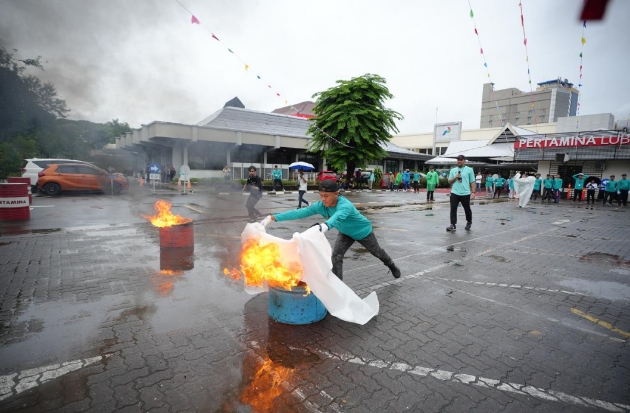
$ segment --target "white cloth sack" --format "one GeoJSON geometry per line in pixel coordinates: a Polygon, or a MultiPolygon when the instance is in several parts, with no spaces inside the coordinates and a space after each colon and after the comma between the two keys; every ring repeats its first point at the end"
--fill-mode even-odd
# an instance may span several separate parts
{"type": "MultiPolygon", "coordinates": [[[[311,291],[323,304],[332,315],[342,320],[362,325],[366,323],[379,312],[379,304],[376,292],[370,293],[365,299],[361,299],[344,283],[332,272],[331,245],[317,226],[300,233],[294,233],[291,240],[282,239],[266,233],[264,226],[259,223],[247,224],[241,235],[242,244],[252,238],[261,240],[261,244],[275,243],[279,245],[281,253],[281,263],[286,266],[291,262],[299,261],[303,268],[303,275],[302,279],[309,287],[311,291]]],[[[260,287],[246,287],[246,291],[253,293],[262,292],[260,287]]]]}
{"type": "Polygon", "coordinates": [[[532,194],[536,178],[532,176],[521,178],[521,174],[516,174],[513,179],[514,183],[514,189],[517,194],[518,192],[519,202],[519,206],[524,208],[527,204],[532,194]]]}

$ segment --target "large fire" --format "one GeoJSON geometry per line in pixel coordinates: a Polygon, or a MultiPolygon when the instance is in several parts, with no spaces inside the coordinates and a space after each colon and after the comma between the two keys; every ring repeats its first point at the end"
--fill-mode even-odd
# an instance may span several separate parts
{"type": "MultiPolygon", "coordinates": [[[[243,246],[240,256],[240,271],[235,268],[231,270],[224,268],[224,274],[238,281],[243,275],[247,286],[263,286],[264,282],[267,281],[269,286],[290,290],[299,284],[303,274],[303,267],[299,262],[291,261],[288,266],[284,266],[281,261],[281,251],[279,245],[274,243],[261,244],[259,239],[249,239],[243,246]]],[[[306,285],[306,293],[311,292],[306,285]]]]}
{"type": "Polygon", "coordinates": [[[167,227],[184,224],[192,222],[192,219],[179,216],[171,214],[171,203],[167,201],[163,200],[159,200],[155,202],[154,209],[159,212],[154,216],[146,215],[140,215],[144,218],[148,219],[154,226],[159,227],[167,227]]]}

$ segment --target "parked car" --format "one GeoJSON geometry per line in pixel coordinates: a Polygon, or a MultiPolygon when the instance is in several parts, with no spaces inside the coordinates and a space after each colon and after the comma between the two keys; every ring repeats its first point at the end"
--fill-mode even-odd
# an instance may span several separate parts
{"type": "Polygon", "coordinates": [[[58,195],[63,192],[70,191],[91,191],[108,192],[113,190],[113,194],[118,194],[124,189],[128,189],[129,185],[125,177],[120,174],[111,174],[95,166],[89,164],[71,163],[63,164],[52,164],[38,174],[39,178],[37,183],[38,189],[49,195],[58,195]]]}
{"type": "Polygon", "coordinates": [[[26,177],[30,178],[31,182],[32,192],[36,192],[38,179],[39,179],[38,174],[48,167],[49,165],[56,164],[69,164],[73,163],[84,164],[94,166],[93,164],[86,162],[77,160],[59,159],[50,159],[52,158],[42,159],[34,158],[32,159],[25,159],[26,163],[22,170],[22,177],[26,177]]]}
{"type": "Polygon", "coordinates": [[[317,181],[332,180],[336,182],[337,182],[337,176],[335,172],[331,171],[321,171],[317,176],[317,181]]]}

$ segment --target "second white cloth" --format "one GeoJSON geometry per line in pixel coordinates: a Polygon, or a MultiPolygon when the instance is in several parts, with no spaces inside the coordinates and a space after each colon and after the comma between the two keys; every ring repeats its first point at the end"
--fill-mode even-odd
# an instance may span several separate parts
{"type": "Polygon", "coordinates": [[[517,194],[518,192],[519,202],[519,206],[524,208],[527,204],[530,199],[533,192],[534,185],[536,178],[532,176],[521,178],[521,174],[516,174],[513,179],[514,183],[514,189],[517,194]]]}

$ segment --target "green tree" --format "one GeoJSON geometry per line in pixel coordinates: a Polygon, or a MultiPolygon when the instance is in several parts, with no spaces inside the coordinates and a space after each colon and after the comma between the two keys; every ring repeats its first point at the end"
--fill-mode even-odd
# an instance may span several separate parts
{"type": "Polygon", "coordinates": [[[312,137],[309,143],[309,151],[320,153],[335,170],[343,170],[345,164],[347,168],[347,180],[352,175],[356,166],[364,164],[367,159],[382,159],[388,154],[380,145],[390,141],[392,134],[399,132],[394,121],[403,119],[402,115],[384,106],[385,100],[393,98],[386,85],[386,80],[380,76],[372,74],[367,74],[348,80],[338,80],[336,86],[312,96],[317,99],[313,112],[317,115],[307,130],[312,137]]]}
{"type": "Polygon", "coordinates": [[[0,141],[6,141],[18,134],[31,134],[34,130],[53,127],[54,119],[66,117],[69,111],[64,101],[58,98],[56,90],[51,83],[43,83],[36,77],[32,75],[25,75],[24,71],[29,66],[43,69],[40,59],[17,59],[3,47],[0,48],[0,141]]]}
{"type": "Polygon", "coordinates": [[[20,169],[22,166],[22,160],[18,152],[15,147],[11,144],[6,142],[0,142],[0,177],[4,178],[10,176],[18,176],[20,169]]]}
{"type": "Polygon", "coordinates": [[[109,143],[115,143],[115,138],[123,135],[128,132],[132,131],[131,127],[129,126],[127,122],[121,122],[117,119],[113,119],[105,124],[109,131],[109,143]]]}

